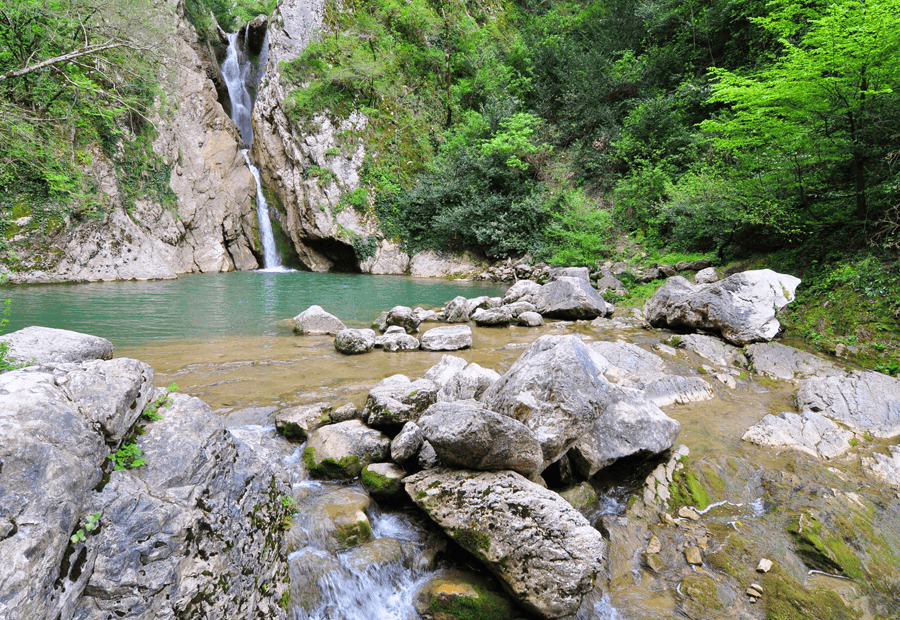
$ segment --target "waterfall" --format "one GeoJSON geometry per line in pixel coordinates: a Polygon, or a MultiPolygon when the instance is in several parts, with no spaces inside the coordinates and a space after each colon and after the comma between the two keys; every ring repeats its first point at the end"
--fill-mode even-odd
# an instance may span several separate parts
{"type": "MultiPolygon", "coordinates": [[[[252,146],[253,137],[252,118],[253,100],[247,86],[251,79],[258,85],[261,71],[256,75],[252,75],[253,65],[238,47],[238,33],[229,33],[226,57],[220,68],[227,87],[231,104],[231,117],[240,133],[241,137],[248,146],[252,146]]],[[[257,188],[256,199],[260,238],[263,249],[263,271],[284,271],[277,253],[267,203],[263,193],[259,171],[250,161],[248,148],[241,151],[249,169],[255,179],[257,188]]],[[[259,67],[265,67],[267,46],[265,42],[259,60],[259,67]]]]}

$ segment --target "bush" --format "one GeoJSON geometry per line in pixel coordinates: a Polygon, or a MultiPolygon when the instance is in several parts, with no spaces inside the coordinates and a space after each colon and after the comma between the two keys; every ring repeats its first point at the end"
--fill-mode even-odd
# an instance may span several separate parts
{"type": "Polygon", "coordinates": [[[611,213],[595,205],[581,190],[568,190],[560,196],[546,234],[547,239],[544,253],[548,262],[558,265],[575,265],[582,266],[593,265],[609,252],[609,243],[614,233],[611,213]]]}

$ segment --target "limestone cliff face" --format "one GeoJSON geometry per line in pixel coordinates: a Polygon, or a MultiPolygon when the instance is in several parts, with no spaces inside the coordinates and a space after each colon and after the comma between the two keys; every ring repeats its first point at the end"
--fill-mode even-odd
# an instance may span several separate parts
{"type": "Polygon", "coordinates": [[[363,133],[368,119],[357,111],[342,119],[320,115],[300,127],[289,119],[285,109],[285,101],[290,90],[282,76],[281,63],[297,57],[324,26],[325,0],[281,0],[270,20],[268,35],[269,49],[265,73],[254,108],[253,123],[255,137],[251,157],[260,170],[264,185],[275,193],[280,204],[273,213],[290,237],[301,261],[312,271],[361,268],[352,247],[355,240],[378,233],[377,222],[351,207],[341,204],[341,199],[360,187],[360,172],[366,152],[363,133]]]}
{"type": "Polygon", "coordinates": [[[178,273],[227,271],[258,268],[253,237],[257,226],[254,204],[255,182],[239,152],[243,145],[236,129],[218,101],[211,77],[217,68],[205,66],[191,44],[197,47],[197,33],[184,21],[182,0],[168,0],[160,9],[171,22],[175,59],[172,78],[152,120],[158,133],[152,149],[172,170],[169,184],[176,197],[174,205],[163,205],[149,198],[138,200],[126,214],[115,169],[99,148],[94,150],[89,169],[110,211],[104,219],[85,222],[71,229],[69,221],[50,243],[49,250],[24,263],[10,279],[16,282],[96,281],[101,280],[174,278],[178,273]]]}

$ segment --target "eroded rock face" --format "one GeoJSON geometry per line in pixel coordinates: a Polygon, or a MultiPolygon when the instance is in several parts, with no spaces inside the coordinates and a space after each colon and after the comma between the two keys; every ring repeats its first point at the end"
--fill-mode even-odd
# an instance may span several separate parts
{"type": "Polygon", "coordinates": [[[796,381],[813,376],[826,376],[838,374],[843,374],[841,370],[830,362],[815,355],[774,342],[754,344],[746,348],[746,353],[755,371],[776,379],[796,381]]]}
{"type": "Polygon", "coordinates": [[[454,467],[481,470],[512,470],[527,476],[537,472],[541,467],[543,460],[541,448],[535,435],[521,423],[514,419],[485,409],[476,401],[458,401],[450,403],[438,403],[430,407],[417,423],[423,435],[433,447],[443,465],[454,467]]]}
{"type": "Polygon", "coordinates": [[[648,322],[653,326],[680,329],[702,329],[714,331],[733,344],[741,346],[755,342],[769,341],[778,333],[780,326],[775,313],[794,299],[794,291],[800,282],[798,278],[768,270],[758,270],[736,274],[716,283],[705,285],[696,285],[679,276],[670,278],[645,305],[644,311],[648,322]]]}
{"type": "Polygon", "coordinates": [[[321,114],[305,123],[295,123],[287,117],[284,104],[289,92],[301,85],[291,83],[284,75],[281,64],[299,56],[316,34],[324,29],[325,0],[284,0],[277,5],[269,21],[268,34],[269,47],[265,75],[257,96],[252,119],[255,138],[251,156],[259,169],[264,185],[276,195],[281,206],[274,215],[290,238],[301,262],[313,271],[328,271],[335,268],[352,269],[357,267],[368,273],[404,273],[408,267],[409,258],[395,247],[379,246],[372,261],[360,266],[353,249],[354,238],[367,238],[378,232],[376,222],[352,207],[336,208],[344,195],[360,188],[360,172],[366,153],[363,136],[369,119],[355,111],[344,119],[321,114]],[[311,171],[327,171],[322,174],[310,174],[311,171]],[[391,256],[401,260],[399,265],[391,256]]]}
{"type": "Polygon", "coordinates": [[[796,398],[799,409],[817,412],[860,432],[867,432],[877,438],[891,438],[900,436],[900,380],[877,372],[862,372],[854,371],[845,376],[813,377],[802,382],[796,398]]]}
{"type": "Polygon", "coordinates": [[[485,270],[486,266],[485,261],[474,256],[469,253],[458,255],[430,250],[425,250],[414,255],[411,260],[409,266],[410,275],[414,277],[463,278],[469,278],[485,270]]]}
{"type": "Polygon", "coordinates": [[[66,330],[35,326],[31,326],[0,336],[0,342],[7,342],[11,346],[10,357],[18,364],[34,364],[78,362],[95,359],[108,360],[112,358],[114,347],[109,340],[95,336],[66,330]]]}
{"type": "Polygon", "coordinates": [[[850,441],[854,436],[852,432],[843,429],[821,414],[811,411],[806,411],[799,415],[791,412],[784,412],[776,416],[771,414],[767,415],[758,423],[753,426],[743,435],[742,439],[751,443],[775,447],[785,447],[797,450],[816,457],[834,458],[848,451],[851,446],[850,441]]]}
{"type": "Polygon", "coordinates": [[[481,400],[491,410],[517,419],[533,432],[541,444],[546,466],[560,458],[574,443],[590,429],[610,402],[608,381],[602,376],[609,363],[575,336],[548,336],[537,339],[519,358],[507,372],[482,395],[481,400]]]}
{"type": "Polygon", "coordinates": [[[406,492],[445,532],[475,556],[496,575],[521,605],[545,618],[559,618],[576,612],[585,594],[592,589],[595,576],[602,569],[606,547],[602,537],[577,510],[557,494],[529,481],[514,472],[484,472],[433,470],[413,475],[405,480],[406,492]]]}

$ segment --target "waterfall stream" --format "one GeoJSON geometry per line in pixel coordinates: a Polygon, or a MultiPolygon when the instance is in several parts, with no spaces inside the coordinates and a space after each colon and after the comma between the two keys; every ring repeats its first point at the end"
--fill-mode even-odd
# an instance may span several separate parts
{"type": "MultiPolygon", "coordinates": [[[[238,129],[243,140],[248,146],[252,146],[253,137],[252,118],[253,100],[246,84],[252,79],[258,84],[261,71],[253,75],[253,64],[240,49],[238,45],[239,33],[228,33],[227,38],[229,43],[225,59],[220,68],[227,87],[231,104],[231,117],[238,129]]],[[[260,238],[263,249],[263,271],[288,271],[281,264],[276,248],[268,207],[263,191],[259,171],[250,161],[249,148],[240,150],[256,182],[256,199],[260,238]]],[[[265,67],[267,46],[265,42],[258,63],[258,67],[265,67]]]]}

